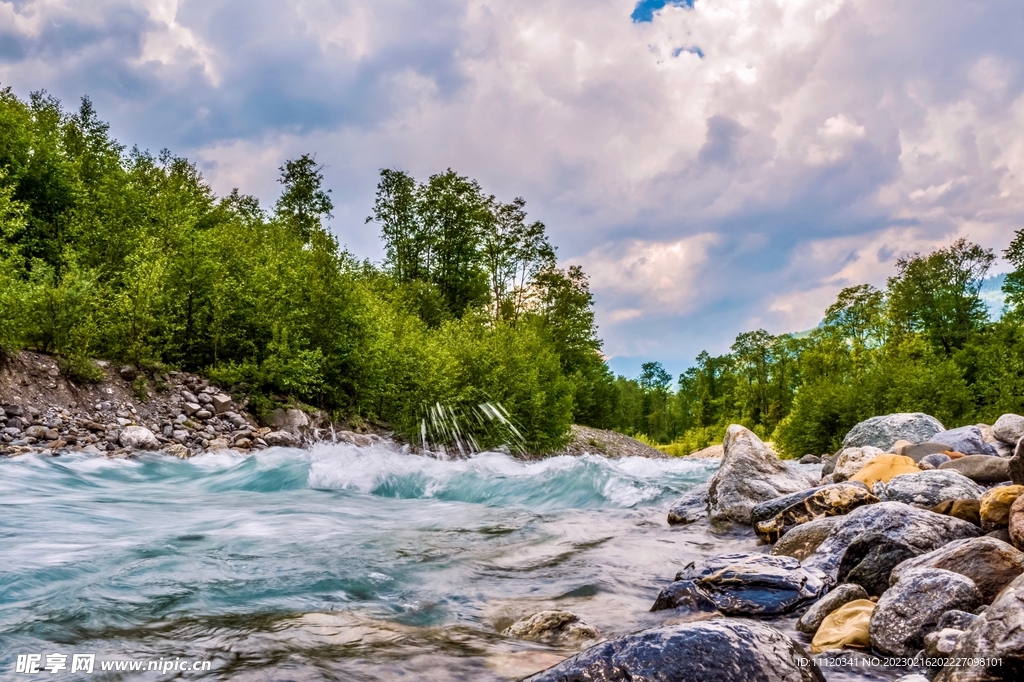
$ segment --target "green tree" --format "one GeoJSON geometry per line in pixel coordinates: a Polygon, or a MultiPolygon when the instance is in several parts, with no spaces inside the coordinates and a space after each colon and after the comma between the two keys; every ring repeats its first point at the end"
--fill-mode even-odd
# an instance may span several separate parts
{"type": "Polygon", "coordinates": [[[282,172],[278,182],[283,185],[284,189],[275,206],[276,215],[307,243],[311,240],[314,232],[322,228],[322,220],[332,218],[333,204],[329,196],[331,190],[322,188],[324,166],[317,164],[313,155],[304,154],[297,159],[288,160],[278,169],[282,172]]]}

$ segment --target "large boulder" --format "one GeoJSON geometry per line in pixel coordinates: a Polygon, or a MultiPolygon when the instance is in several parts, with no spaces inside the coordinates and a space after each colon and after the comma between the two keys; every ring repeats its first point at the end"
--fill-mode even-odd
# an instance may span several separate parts
{"type": "Polygon", "coordinates": [[[975,482],[984,483],[996,483],[1010,480],[1008,460],[999,456],[979,455],[969,455],[961,458],[953,459],[939,465],[938,469],[958,471],[975,482]]]}
{"type": "Polygon", "coordinates": [[[865,485],[853,482],[843,482],[809,489],[764,502],[754,507],[751,513],[751,522],[756,533],[763,539],[769,542],[775,542],[784,534],[797,526],[819,518],[843,515],[864,504],[878,503],[879,499],[872,494],[865,485]]]}
{"type": "Polygon", "coordinates": [[[718,555],[689,564],[675,575],[675,581],[690,581],[707,594],[721,612],[728,615],[776,615],[790,612],[808,601],[818,598],[826,588],[826,575],[815,569],[804,569],[796,559],[790,557],[737,553],[718,555]]]}
{"type": "Polygon", "coordinates": [[[929,441],[933,435],[944,430],[943,425],[935,418],[922,413],[898,413],[870,418],[857,424],[848,432],[843,442],[843,447],[854,447],[873,446],[890,453],[896,441],[902,439],[914,443],[929,441]]]}
{"type": "Polygon", "coordinates": [[[856,474],[873,458],[884,453],[882,449],[871,446],[851,447],[842,449],[836,457],[834,470],[831,472],[837,480],[847,480],[856,474]]]}
{"type": "Polygon", "coordinates": [[[824,517],[797,526],[785,534],[772,548],[771,554],[779,556],[789,556],[801,561],[813,553],[829,534],[835,528],[842,523],[842,517],[824,517]]]}
{"type": "Polygon", "coordinates": [[[1006,485],[995,487],[985,492],[980,501],[979,515],[983,530],[990,531],[1008,527],[1012,507],[1016,500],[1024,494],[1024,486],[1018,485],[1006,485]]]}
{"type": "Polygon", "coordinates": [[[940,619],[945,612],[954,609],[970,611],[978,607],[982,600],[981,595],[972,580],[960,574],[940,569],[920,568],[904,572],[901,577],[879,600],[870,622],[870,640],[872,648],[885,655],[898,656],[912,656],[923,648],[925,636],[935,630],[940,619]]]}
{"type": "Polygon", "coordinates": [[[980,591],[984,603],[990,603],[1002,589],[1024,572],[1024,553],[1004,542],[988,536],[954,541],[928,553],[907,560],[892,569],[889,582],[896,583],[909,571],[921,568],[931,568],[952,571],[970,578],[980,591]]]}
{"type": "Polygon", "coordinates": [[[966,455],[982,455],[997,456],[998,452],[990,444],[986,442],[980,429],[976,426],[970,425],[941,432],[934,435],[930,438],[931,441],[948,445],[950,450],[962,453],[966,455]]]}
{"type": "Polygon", "coordinates": [[[536,641],[575,641],[593,639],[598,639],[600,635],[596,629],[582,621],[578,615],[567,611],[548,610],[539,612],[516,622],[505,630],[502,634],[520,639],[536,641]]]}
{"type": "Polygon", "coordinates": [[[1024,416],[1013,414],[1004,414],[992,425],[992,433],[995,438],[1004,443],[1013,446],[1024,436],[1024,416]]]}
{"type": "Polygon", "coordinates": [[[650,629],[599,644],[565,660],[548,669],[528,678],[523,682],[583,682],[587,680],[610,682],[677,682],[684,681],[721,682],[824,682],[824,678],[803,647],[782,633],[764,624],[752,621],[716,619],[708,621],[650,629]]]}
{"type": "Polygon", "coordinates": [[[275,431],[285,431],[297,437],[301,437],[304,431],[310,424],[308,416],[302,410],[293,408],[289,409],[278,408],[274,410],[271,416],[271,425],[275,431]]]}
{"type": "Polygon", "coordinates": [[[938,469],[896,476],[889,481],[879,493],[882,500],[901,502],[926,508],[930,508],[948,500],[979,499],[984,492],[983,488],[959,472],[942,469],[938,469]]]}
{"type": "Polygon", "coordinates": [[[898,502],[882,502],[877,504],[861,506],[842,518],[842,523],[838,525],[810,556],[803,560],[804,567],[819,569],[835,581],[845,552],[857,538],[867,533],[877,533],[915,548],[923,553],[931,551],[954,540],[981,536],[981,529],[967,522],[914,507],[898,502]]]}
{"type": "Polygon", "coordinates": [[[718,614],[718,607],[708,594],[692,581],[686,580],[678,580],[673,582],[659,593],[650,611],[654,612],[671,609],[682,610],[691,614],[718,614]]]}
{"type": "Polygon", "coordinates": [[[894,568],[909,559],[920,555],[921,551],[913,546],[880,533],[866,533],[852,542],[844,555],[837,576],[838,581],[859,584],[872,596],[880,596],[890,587],[890,574],[894,568]]]}
{"type": "Polygon", "coordinates": [[[807,473],[785,463],[751,431],[739,425],[731,425],[727,431],[724,441],[724,454],[719,469],[711,479],[708,495],[709,516],[713,522],[732,522],[750,524],[751,512],[758,503],[816,486],[816,478],[807,473]]]}
{"type": "Polygon", "coordinates": [[[952,662],[940,671],[934,682],[989,682],[1019,680],[1024,679],[1024,576],[1020,576],[1008,585],[958,639],[957,645],[951,653],[951,658],[973,660],[974,665],[957,664],[952,662]]]}
{"type": "Polygon", "coordinates": [[[838,586],[809,607],[796,623],[796,630],[813,636],[827,616],[837,609],[850,602],[863,599],[868,599],[869,595],[862,586],[850,583],[845,583],[838,586]]]}
{"type": "Polygon", "coordinates": [[[124,447],[137,450],[156,450],[160,448],[160,443],[152,431],[147,428],[140,426],[126,426],[121,432],[118,439],[121,446],[124,447]]]}
{"type": "Polygon", "coordinates": [[[673,525],[686,525],[707,518],[708,514],[707,507],[709,486],[711,481],[707,481],[686,492],[683,496],[668,512],[668,524],[673,525]]]}

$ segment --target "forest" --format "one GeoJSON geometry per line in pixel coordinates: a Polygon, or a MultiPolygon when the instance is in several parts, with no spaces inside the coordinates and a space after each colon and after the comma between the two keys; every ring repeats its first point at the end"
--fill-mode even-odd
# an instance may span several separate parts
{"type": "Polygon", "coordinates": [[[269,209],[237,189],[218,198],[194,164],[165,150],[156,155],[118,144],[87,98],[72,112],[42,91],[22,100],[9,89],[0,90],[0,359],[26,347],[57,356],[64,374],[78,383],[98,380],[97,357],[153,371],[168,367],[196,371],[243,395],[257,415],[294,400],[331,412],[337,419],[381,423],[414,442],[438,415],[481,425],[480,447],[508,439],[509,430],[484,428],[485,416],[510,425],[522,450],[552,452],[567,440],[571,423],[616,429],[680,455],[720,440],[728,423],[745,424],[789,456],[832,451],[852,424],[869,416],[897,411],[925,411],[954,426],[1024,411],[1024,231],[1007,236],[1004,310],[993,317],[979,295],[997,254],[963,239],[930,254],[903,256],[884,289],[863,285],[846,288],[810,333],[774,336],[762,330],[740,333],[727,355],[700,354],[691,368],[674,378],[657,362],[646,363],[639,378],[614,377],[603,360],[586,273],[578,266],[560,268],[544,224],[530,220],[522,197],[506,202],[486,193],[477,182],[450,169],[421,180],[397,169],[382,169],[367,226],[380,232],[386,256],[376,265],[347,251],[325,226],[334,208],[318,161],[311,153],[284,162],[278,170],[281,194],[269,209]]]}

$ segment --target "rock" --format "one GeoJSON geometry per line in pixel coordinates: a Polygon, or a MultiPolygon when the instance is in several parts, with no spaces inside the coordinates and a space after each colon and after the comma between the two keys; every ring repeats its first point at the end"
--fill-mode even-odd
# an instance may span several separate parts
{"type": "Polygon", "coordinates": [[[1013,456],[1008,461],[1008,468],[1010,476],[1010,480],[1015,484],[1024,485],[1024,438],[1016,444],[1013,456]]]}
{"type": "Polygon", "coordinates": [[[801,561],[814,552],[821,543],[835,527],[841,524],[843,517],[823,517],[797,526],[785,534],[772,548],[771,554],[778,556],[789,556],[801,561]]]}
{"type": "Polygon", "coordinates": [[[207,420],[213,417],[213,413],[206,409],[201,409],[194,414],[194,418],[201,420],[207,420]]]}
{"type": "Polygon", "coordinates": [[[230,448],[230,444],[227,439],[221,438],[215,438],[210,440],[207,446],[206,446],[208,450],[218,450],[230,448]]]}
{"type": "Polygon", "coordinates": [[[208,393],[204,392],[200,392],[197,397],[198,401],[200,405],[209,405],[212,401],[212,396],[208,393]]]}
{"type": "Polygon", "coordinates": [[[896,453],[908,457],[918,462],[930,455],[941,454],[945,453],[951,450],[949,446],[943,443],[931,442],[924,442],[903,447],[896,453]]]}
{"type": "Polygon", "coordinates": [[[959,500],[948,500],[940,503],[934,506],[931,511],[963,520],[971,523],[980,527],[980,500],[972,499],[961,499],[959,500]]]}
{"type": "Polygon", "coordinates": [[[198,403],[198,397],[194,394],[186,390],[181,390],[181,396],[186,403],[198,403]]]}
{"type": "Polygon", "coordinates": [[[890,586],[890,575],[894,568],[908,560],[921,554],[920,550],[902,541],[887,537],[880,533],[865,533],[851,544],[844,555],[838,573],[838,581],[843,582],[855,583],[862,586],[871,596],[880,597],[890,586]]]}
{"type": "Polygon", "coordinates": [[[247,438],[242,438],[234,441],[233,446],[239,449],[250,449],[253,443],[251,439],[247,438]]]}
{"type": "Polygon", "coordinates": [[[904,675],[896,679],[894,682],[931,682],[925,675],[917,673],[910,674],[904,675]]]}
{"type": "Polygon", "coordinates": [[[932,508],[942,502],[969,498],[979,499],[985,490],[958,471],[941,469],[924,471],[896,476],[889,481],[879,496],[884,500],[902,502],[926,508],[932,508]]]}
{"type": "Polygon", "coordinates": [[[834,473],[836,477],[846,480],[858,473],[867,463],[875,457],[884,453],[881,449],[870,446],[861,447],[843,448],[836,458],[834,473]]]}
{"type": "Polygon", "coordinates": [[[129,365],[124,365],[119,370],[119,374],[123,380],[131,382],[137,378],[137,372],[135,368],[129,365]]]}
{"type": "Polygon", "coordinates": [[[820,464],[822,460],[819,456],[811,454],[807,454],[799,459],[799,463],[803,465],[820,464]]]}
{"type": "Polygon", "coordinates": [[[1008,527],[1012,505],[1024,492],[1024,486],[1018,485],[1010,485],[992,488],[983,494],[980,501],[980,517],[983,530],[990,531],[1008,527]]]}
{"type": "Polygon", "coordinates": [[[863,484],[850,482],[845,482],[813,488],[783,496],[755,506],[751,512],[751,523],[759,536],[769,542],[774,542],[794,527],[818,518],[843,515],[862,505],[875,503],[879,501],[863,484]]]}
{"type": "Polygon", "coordinates": [[[902,451],[903,449],[914,445],[914,443],[904,439],[900,439],[895,442],[890,450],[890,454],[895,454],[906,455],[902,451]]]}
{"type": "Polygon", "coordinates": [[[998,456],[997,451],[985,441],[982,433],[978,427],[972,425],[949,430],[938,433],[931,437],[931,441],[948,445],[950,450],[960,452],[966,455],[981,455],[998,456]]]}
{"type": "Polygon", "coordinates": [[[173,430],[171,436],[173,440],[179,443],[184,443],[189,437],[188,431],[184,430],[173,430]]]}
{"type": "Polygon", "coordinates": [[[918,463],[918,468],[923,471],[933,470],[937,468],[937,467],[928,462],[923,461],[918,463]]]}
{"type": "Polygon", "coordinates": [[[308,416],[302,410],[296,409],[289,409],[285,410],[279,408],[274,410],[271,416],[271,425],[275,430],[288,432],[296,436],[301,436],[303,431],[309,424],[308,416]]]}
{"type": "Polygon", "coordinates": [[[214,394],[210,400],[216,414],[221,414],[227,411],[230,407],[232,401],[230,396],[223,394],[214,394]]]}
{"type": "Polygon", "coordinates": [[[984,659],[973,665],[947,665],[938,674],[934,682],[992,682],[996,680],[1024,680],[1024,575],[1010,583],[960,637],[951,657],[963,659],[984,659]]]}
{"type": "Polygon", "coordinates": [[[154,450],[159,449],[160,444],[153,432],[147,428],[140,426],[126,426],[121,432],[117,440],[120,444],[123,447],[135,450],[154,450]]]}
{"type": "Polygon", "coordinates": [[[177,443],[166,445],[162,450],[162,452],[168,455],[184,459],[189,457],[189,450],[182,445],[177,443]]]}
{"type": "Polygon", "coordinates": [[[700,613],[716,613],[718,609],[714,601],[698,586],[691,580],[676,580],[661,591],[651,609],[652,612],[671,609],[683,609],[689,612],[700,613]]]}
{"type": "Polygon", "coordinates": [[[982,596],[983,603],[990,603],[998,593],[1024,571],[1024,553],[1006,543],[991,537],[982,537],[954,541],[930,552],[907,560],[895,567],[889,580],[895,584],[907,571],[923,568],[943,569],[966,576],[974,582],[982,596]]]}
{"type": "Polygon", "coordinates": [[[871,647],[882,654],[894,656],[911,656],[924,647],[924,637],[935,629],[942,615],[952,609],[971,611],[981,604],[982,597],[974,583],[967,577],[951,571],[929,568],[918,568],[902,572],[899,580],[880,598],[870,623],[870,639],[871,647]]]}
{"type": "Polygon", "coordinates": [[[957,459],[948,461],[940,465],[939,469],[957,471],[974,481],[982,483],[996,483],[1010,480],[1008,460],[998,456],[978,455],[970,455],[957,459]]]}
{"type": "Polygon", "coordinates": [[[902,439],[915,443],[927,441],[935,434],[944,430],[942,424],[935,418],[922,413],[899,413],[874,417],[859,423],[848,432],[843,442],[843,447],[854,447],[871,446],[879,448],[884,452],[890,451],[896,441],[902,439]]]}
{"type": "Polygon", "coordinates": [[[1013,414],[1004,414],[992,425],[992,434],[995,438],[1004,443],[1013,446],[1024,436],[1024,416],[1013,414]]]}
{"type": "Polygon", "coordinates": [[[845,604],[831,613],[823,620],[812,641],[811,652],[815,654],[832,649],[840,649],[847,646],[862,648],[866,648],[870,645],[869,627],[876,604],[868,599],[858,599],[845,604]]]}
{"type": "Polygon", "coordinates": [[[589,680],[611,682],[697,682],[769,682],[825,682],[816,663],[806,664],[810,656],[799,644],[775,629],[759,622],[717,619],[646,630],[599,644],[565,660],[546,670],[528,678],[522,682],[564,682],[589,680]]]}
{"type": "Polygon", "coordinates": [[[967,522],[896,502],[881,502],[876,504],[859,507],[843,517],[841,522],[825,539],[811,555],[801,562],[805,568],[816,568],[835,580],[845,552],[856,539],[866,533],[877,533],[915,548],[923,553],[928,552],[954,540],[979,536],[981,532],[979,528],[967,522]]]}
{"type": "Polygon", "coordinates": [[[683,456],[690,459],[714,459],[721,458],[724,454],[724,449],[722,444],[715,444],[694,452],[693,452],[683,456]]]}
{"type": "Polygon", "coordinates": [[[918,463],[919,468],[926,463],[935,468],[939,468],[944,463],[951,461],[951,458],[947,455],[943,453],[933,453],[922,457],[918,463]]]}
{"type": "Polygon", "coordinates": [[[574,641],[600,638],[598,631],[581,620],[578,615],[567,611],[549,610],[539,612],[531,616],[518,621],[504,631],[503,635],[534,641],[568,640],[574,641]]]}
{"type": "Polygon", "coordinates": [[[683,525],[707,518],[707,499],[711,481],[707,481],[686,492],[680,500],[669,510],[667,522],[671,525],[683,525]]]}
{"type": "Polygon", "coordinates": [[[911,473],[919,473],[920,470],[912,459],[897,455],[883,454],[878,455],[867,462],[850,480],[859,481],[872,488],[879,482],[886,482],[899,475],[911,473]]]}
{"type": "Polygon", "coordinates": [[[775,615],[790,612],[809,600],[815,599],[824,591],[826,579],[823,573],[815,569],[804,569],[797,560],[790,557],[736,553],[713,556],[687,565],[675,577],[675,581],[691,581],[707,594],[721,612],[727,615],[775,615]]]}
{"type": "Polygon", "coordinates": [[[53,429],[38,425],[33,425],[25,428],[25,436],[42,441],[56,441],[59,437],[59,433],[53,429]]]}
{"type": "Polygon", "coordinates": [[[751,431],[739,425],[733,425],[728,428],[724,441],[724,454],[719,469],[711,479],[708,495],[709,517],[714,522],[732,522],[749,524],[751,511],[757,504],[788,494],[814,487],[816,479],[805,473],[789,467],[751,431]]]}
{"type": "Polygon", "coordinates": [[[183,409],[184,413],[188,416],[192,416],[196,414],[202,407],[197,403],[191,402],[187,402],[183,404],[183,409]]]}
{"type": "Polygon", "coordinates": [[[822,457],[822,467],[821,474],[823,478],[834,473],[835,468],[838,457],[838,453],[831,455],[826,455],[822,457]]]}
{"type": "Polygon", "coordinates": [[[838,586],[816,602],[812,604],[796,624],[796,629],[804,633],[814,635],[827,616],[840,607],[856,600],[866,600],[869,596],[862,586],[850,583],[845,583],[838,586]]]}
{"type": "Polygon", "coordinates": [[[8,404],[3,406],[3,411],[10,417],[20,417],[24,415],[24,410],[20,405],[8,404]]]}
{"type": "Polygon", "coordinates": [[[958,629],[946,628],[941,628],[926,635],[924,639],[924,650],[929,657],[935,658],[948,656],[954,650],[963,631],[958,629]]]}
{"type": "Polygon", "coordinates": [[[268,446],[289,447],[294,447],[298,445],[298,439],[290,433],[283,431],[273,431],[264,435],[262,438],[268,446]]]}
{"type": "Polygon", "coordinates": [[[939,620],[937,626],[938,630],[949,628],[961,630],[966,630],[979,616],[965,611],[953,609],[943,614],[939,620]]]}

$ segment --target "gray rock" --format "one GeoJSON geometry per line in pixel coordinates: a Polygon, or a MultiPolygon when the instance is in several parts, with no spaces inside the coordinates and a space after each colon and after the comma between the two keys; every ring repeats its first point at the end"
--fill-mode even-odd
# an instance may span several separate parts
{"type": "Polygon", "coordinates": [[[861,470],[866,464],[870,460],[879,455],[884,453],[883,449],[871,446],[865,446],[861,447],[854,447],[844,448],[837,456],[833,474],[836,480],[847,480],[861,470]]]}
{"type": "Polygon", "coordinates": [[[943,668],[935,678],[935,682],[986,682],[1018,680],[1024,679],[1024,575],[1011,582],[970,626],[960,638],[951,656],[956,658],[983,659],[987,665],[950,665],[943,668]],[[989,661],[995,665],[988,666],[989,661]]]}
{"type": "Polygon", "coordinates": [[[197,397],[198,403],[201,405],[209,405],[212,401],[212,397],[209,393],[201,392],[197,397]]]}
{"type": "Polygon", "coordinates": [[[691,581],[707,594],[721,612],[728,615],[776,615],[790,612],[804,603],[820,596],[826,585],[826,578],[819,570],[803,568],[798,561],[790,557],[736,553],[713,556],[687,565],[675,577],[675,581],[691,581]]]}
{"type": "Polygon", "coordinates": [[[822,467],[821,474],[823,478],[830,475],[834,472],[837,458],[838,458],[838,453],[831,455],[826,455],[822,457],[822,467]]]}
{"type": "Polygon", "coordinates": [[[268,446],[291,447],[298,445],[298,439],[290,433],[283,431],[273,431],[264,435],[262,439],[268,446]]]}
{"type": "Polygon", "coordinates": [[[971,611],[981,604],[981,594],[970,579],[960,574],[939,569],[921,568],[904,572],[899,580],[879,600],[870,621],[869,631],[871,647],[884,655],[901,656],[911,656],[924,647],[924,637],[935,629],[941,616],[951,609],[971,611]]]}
{"type": "Polygon", "coordinates": [[[778,556],[789,556],[801,561],[813,553],[834,528],[842,524],[842,517],[835,516],[816,519],[797,526],[788,532],[773,546],[771,554],[778,556]]]}
{"type": "Polygon", "coordinates": [[[201,408],[200,404],[193,402],[186,402],[183,406],[184,413],[188,416],[192,416],[196,414],[201,408]]]}
{"type": "Polygon", "coordinates": [[[979,616],[965,611],[953,609],[944,613],[938,622],[937,627],[939,630],[947,628],[962,630],[968,629],[979,616]]]}
{"type": "Polygon", "coordinates": [[[285,410],[280,408],[274,410],[271,416],[271,425],[275,430],[288,432],[296,436],[301,436],[303,431],[309,424],[309,419],[304,411],[297,409],[289,409],[285,410]]]}
{"type": "Polygon", "coordinates": [[[843,517],[841,522],[803,563],[805,568],[816,568],[835,580],[845,552],[856,539],[866,533],[878,533],[924,552],[929,552],[954,540],[980,536],[981,532],[978,527],[962,520],[938,514],[897,502],[883,502],[860,507],[843,517]]]}
{"type": "Polygon", "coordinates": [[[865,533],[851,544],[844,555],[838,573],[838,581],[860,584],[872,596],[881,596],[890,586],[890,575],[894,568],[912,558],[921,554],[920,550],[902,541],[888,537],[880,533],[865,533]]]}
{"type": "Polygon", "coordinates": [[[951,450],[950,446],[943,443],[931,442],[913,444],[900,448],[898,454],[909,457],[917,463],[932,455],[940,455],[951,450]]]}
{"type": "Polygon", "coordinates": [[[222,414],[228,411],[232,401],[230,396],[218,393],[212,396],[211,403],[216,414],[222,414]]]}
{"type": "Polygon", "coordinates": [[[1013,446],[1024,436],[1024,416],[1013,414],[1004,414],[992,425],[992,433],[995,438],[1004,443],[1013,446]]]}
{"type": "Polygon", "coordinates": [[[889,452],[897,440],[903,439],[915,444],[930,440],[933,435],[944,430],[942,424],[935,418],[922,413],[898,413],[882,416],[874,417],[859,423],[848,432],[843,442],[844,447],[852,447],[873,446],[889,452]]]}
{"type": "Polygon", "coordinates": [[[845,583],[838,586],[816,602],[812,604],[796,624],[796,629],[801,632],[812,635],[816,632],[826,617],[834,611],[847,603],[860,599],[868,599],[869,595],[865,589],[860,585],[849,583],[845,583]]]}
{"type": "Polygon", "coordinates": [[[759,537],[769,542],[775,542],[784,534],[796,526],[818,518],[843,515],[860,506],[880,502],[861,482],[843,482],[808,489],[780,497],[757,505],[751,510],[751,523],[759,537]]]}
{"type": "Polygon", "coordinates": [[[807,454],[799,459],[799,463],[804,465],[813,464],[819,464],[822,462],[821,457],[811,454],[807,454]]]}
{"type": "Polygon", "coordinates": [[[562,640],[575,641],[593,639],[598,639],[600,635],[596,629],[582,621],[578,615],[567,611],[549,610],[540,612],[518,621],[504,631],[504,635],[526,640],[539,641],[553,641],[562,640]]]}
{"type": "Polygon", "coordinates": [[[159,449],[160,444],[153,432],[146,428],[141,426],[127,426],[119,434],[118,441],[122,447],[138,450],[154,450],[159,449]]]}
{"type": "Polygon", "coordinates": [[[895,680],[894,682],[931,682],[925,675],[917,673],[913,673],[911,674],[903,675],[895,680]]]}
{"type": "Polygon", "coordinates": [[[188,440],[189,436],[188,431],[184,430],[173,430],[171,436],[173,440],[179,443],[184,443],[188,440]]]}
{"type": "Polygon", "coordinates": [[[200,409],[193,415],[196,419],[203,420],[207,420],[213,417],[213,413],[207,409],[200,409]]]}
{"type": "Polygon", "coordinates": [[[1008,460],[1008,469],[1012,483],[1019,485],[1024,485],[1024,439],[1022,439],[1016,445],[1013,457],[1008,460]]]}
{"type": "Polygon", "coordinates": [[[951,461],[951,459],[948,455],[940,453],[932,453],[922,457],[918,463],[920,465],[927,464],[934,468],[939,468],[943,463],[951,461]]]}
{"type": "Polygon", "coordinates": [[[949,430],[938,433],[931,437],[931,441],[948,445],[951,450],[967,455],[981,455],[998,456],[998,452],[989,444],[985,442],[982,432],[978,427],[971,425],[949,430]]]}
{"type": "Polygon", "coordinates": [[[945,501],[974,498],[979,499],[984,492],[983,488],[959,472],[940,468],[913,474],[904,474],[893,477],[888,483],[884,484],[884,491],[879,495],[883,500],[901,502],[926,508],[930,508],[945,501]]]}
{"type": "Polygon", "coordinates": [[[940,465],[940,469],[957,471],[974,481],[981,483],[997,483],[1010,480],[1009,467],[1009,460],[998,456],[980,455],[970,455],[960,458],[951,460],[940,465]]]}
{"type": "Polygon", "coordinates": [[[708,594],[692,581],[688,580],[676,580],[661,591],[651,609],[652,612],[673,609],[680,609],[694,613],[716,613],[718,609],[715,603],[708,594]]]}
{"type": "Polygon", "coordinates": [[[686,525],[707,518],[708,514],[707,508],[708,494],[710,487],[710,481],[706,481],[686,492],[680,500],[668,511],[668,523],[672,525],[686,525]]]}
{"type": "Polygon", "coordinates": [[[948,628],[941,628],[926,635],[924,639],[924,650],[927,656],[935,658],[948,656],[955,648],[961,635],[963,634],[963,630],[948,628]]]}
{"type": "Polygon", "coordinates": [[[24,412],[23,408],[20,405],[8,404],[3,406],[3,410],[8,416],[13,417],[19,417],[23,416],[24,412]]]}
{"type": "Polygon", "coordinates": [[[970,577],[978,588],[985,603],[989,603],[1011,582],[1024,572],[1024,553],[1003,541],[987,536],[953,541],[935,550],[908,560],[895,567],[889,580],[895,584],[905,572],[921,568],[934,568],[952,571],[970,577]]]}
{"type": "Polygon", "coordinates": [[[738,682],[824,682],[824,677],[815,663],[805,663],[810,657],[800,645],[777,630],[759,622],[718,619],[646,630],[599,644],[559,663],[547,670],[527,678],[522,682],[582,682],[588,680],[610,682],[738,682]]]}
{"type": "Polygon", "coordinates": [[[749,524],[751,511],[758,504],[791,493],[813,487],[818,482],[816,478],[804,472],[788,466],[750,430],[735,424],[728,428],[724,441],[724,453],[719,469],[711,479],[708,495],[709,516],[713,522],[732,522],[749,524]]]}

